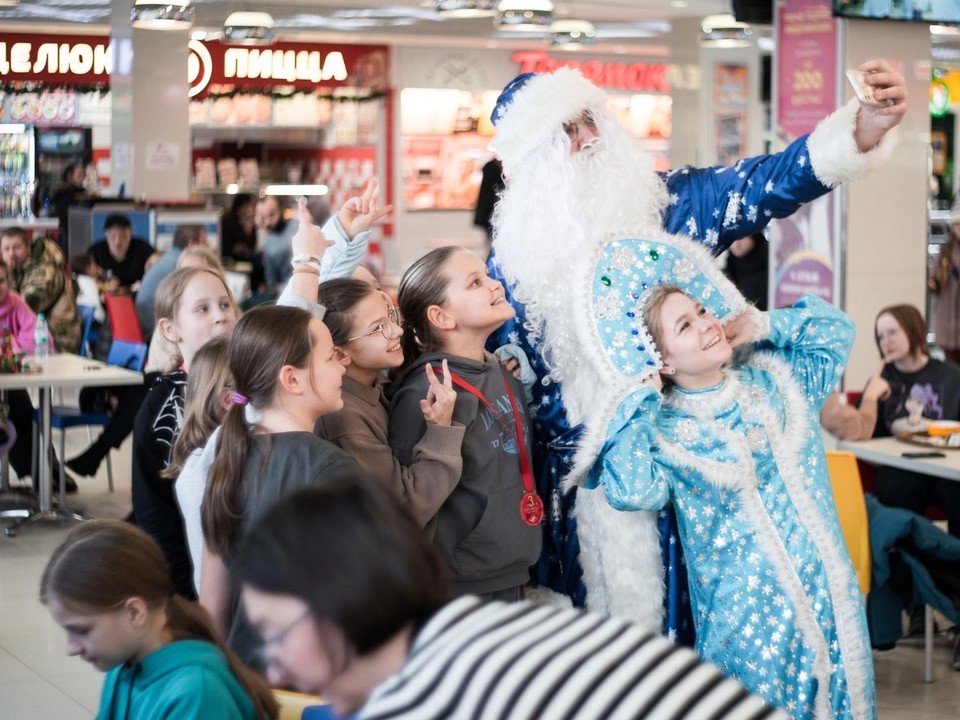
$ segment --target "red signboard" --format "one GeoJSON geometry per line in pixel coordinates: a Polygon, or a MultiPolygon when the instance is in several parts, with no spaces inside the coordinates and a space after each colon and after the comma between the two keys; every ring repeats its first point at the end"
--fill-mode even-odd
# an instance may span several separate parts
{"type": "Polygon", "coordinates": [[[670,93],[670,86],[667,76],[669,69],[667,64],[632,62],[606,62],[596,59],[560,58],[554,57],[544,50],[526,50],[515,52],[512,56],[512,60],[520,65],[518,73],[549,73],[561,67],[569,67],[577,69],[589,80],[599,87],[636,92],[651,92],[670,93]]]}
{"type": "Polygon", "coordinates": [[[263,90],[284,86],[300,91],[313,91],[325,88],[353,87],[377,91],[385,90],[388,82],[387,48],[383,46],[361,45],[338,45],[280,42],[261,47],[223,45],[215,41],[190,41],[189,75],[191,84],[190,97],[202,97],[211,85],[230,85],[238,89],[263,90]]]}
{"type": "MultiPolygon", "coordinates": [[[[386,46],[279,42],[261,47],[226,45],[216,41],[190,41],[189,72],[191,97],[205,94],[210,84],[231,86],[240,90],[268,90],[281,86],[301,91],[352,87],[383,91],[388,84],[387,50],[386,46]]],[[[0,84],[24,82],[75,87],[107,86],[113,69],[125,74],[130,72],[132,53],[129,39],[115,43],[105,36],[23,34],[5,33],[0,40],[0,84]]]]}
{"type": "Polygon", "coordinates": [[[110,38],[98,36],[19,34],[5,32],[0,40],[0,84],[21,82],[94,87],[108,84],[113,60],[109,47],[110,38]]]}

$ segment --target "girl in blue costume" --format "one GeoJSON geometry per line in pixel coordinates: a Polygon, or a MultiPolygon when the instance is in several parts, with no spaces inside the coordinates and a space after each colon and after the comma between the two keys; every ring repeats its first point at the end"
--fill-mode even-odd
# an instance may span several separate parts
{"type": "Polygon", "coordinates": [[[42,576],[40,596],[57,623],[67,631],[67,654],[78,655],[106,673],[97,720],[141,720],[218,718],[244,720],[278,717],[277,705],[265,680],[243,666],[221,643],[204,609],[176,594],[160,547],[143,531],[127,523],[113,520],[95,520],[75,528],[52,556],[42,576]]]}
{"type": "Polygon", "coordinates": [[[602,487],[610,504],[620,510],[656,510],[673,504],[687,565],[698,653],[795,718],[874,718],[875,712],[872,661],[861,597],[836,516],[817,419],[820,407],[840,377],[852,343],[854,326],[844,313],[814,296],[805,296],[792,308],[763,313],[747,305],[713,268],[706,253],[683,238],[665,236],[654,240],[622,240],[609,243],[600,253],[590,291],[591,338],[612,374],[612,383],[628,392],[618,407],[592,417],[579,463],[591,467],[586,487],[602,487]]]}

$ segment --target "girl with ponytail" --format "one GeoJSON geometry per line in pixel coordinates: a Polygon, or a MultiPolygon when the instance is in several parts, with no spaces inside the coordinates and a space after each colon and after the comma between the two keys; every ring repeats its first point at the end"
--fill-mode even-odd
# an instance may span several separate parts
{"type": "Polygon", "coordinates": [[[229,344],[229,362],[234,390],[215,443],[216,452],[203,498],[201,516],[204,544],[201,563],[200,600],[241,660],[256,669],[263,669],[257,654],[257,637],[241,614],[234,615],[235,596],[227,575],[231,555],[247,527],[275,501],[298,487],[323,485],[325,478],[343,469],[357,470],[354,462],[345,452],[312,433],[318,416],[342,409],[341,383],[344,372],[343,357],[322,321],[306,309],[278,306],[259,306],[246,313],[237,324],[229,344]]]}
{"type": "Polygon", "coordinates": [[[278,707],[264,679],[245,667],[224,647],[204,609],[176,594],[160,547],[143,531],[123,521],[97,520],[79,525],[54,552],[41,577],[40,597],[57,623],[67,631],[67,654],[78,655],[106,674],[97,720],[162,718],[173,717],[184,720],[214,717],[227,719],[254,720],[278,717],[278,707]]]}

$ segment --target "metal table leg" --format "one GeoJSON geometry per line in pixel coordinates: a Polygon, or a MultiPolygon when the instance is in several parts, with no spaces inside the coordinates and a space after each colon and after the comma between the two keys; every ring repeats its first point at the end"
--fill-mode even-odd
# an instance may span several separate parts
{"type": "MultiPolygon", "coordinates": [[[[23,491],[11,489],[9,481],[9,458],[6,453],[0,460],[0,502],[14,506],[0,510],[0,518],[8,518],[27,517],[35,507],[37,501],[35,495],[29,490],[23,491]]],[[[0,392],[0,404],[5,403],[7,398],[5,390],[0,392]]]]}
{"type": "Polygon", "coordinates": [[[65,507],[62,490],[60,494],[60,506],[55,508],[52,503],[51,472],[49,453],[51,430],[51,388],[41,387],[38,389],[40,420],[40,432],[38,441],[40,462],[38,463],[39,487],[39,508],[22,517],[5,529],[5,533],[13,538],[21,528],[48,520],[58,521],[65,520],[83,521],[89,519],[82,514],[82,508],[73,511],[65,507]]]}

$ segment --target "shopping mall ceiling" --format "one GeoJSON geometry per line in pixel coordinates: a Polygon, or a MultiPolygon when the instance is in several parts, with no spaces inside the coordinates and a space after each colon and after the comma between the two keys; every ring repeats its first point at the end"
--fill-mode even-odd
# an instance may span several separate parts
{"type": "MultiPolygon", "coordinates": [[[[274,19],[276,36],[282,39],[328,39],[335,36],[340,42],[352,36],[357,42],[399,44],[454,45],[465,47],[515,47],[544,41],[546,33],[521,33],[495,29],[491,18],[449,19],[435,11],[431,0],[193,0],[196,10],[195,30],[218,34],[231,11],[267,11],[274,19]]],[[[554,18],[574,18],[592,21],[597,29],[596,51],[635,53],[656,52],[656,46],[663,46],[663,35],[670,32],[671,22],[680,19],[701,19],[707,15],[730,12],[730,0],[554,0],[554,18]]],[[[0,7],[0,26],[33,31],[48,31],[53,27],[66,31],[91,30],[102,32],[110,26],[112,12],[123,18],[132,4],[131,0],[22,0],[14,7],[0,7]]]]}

